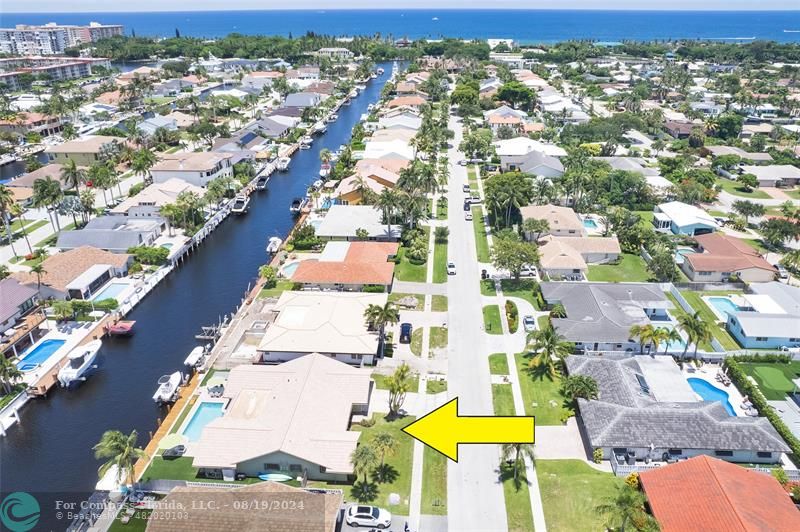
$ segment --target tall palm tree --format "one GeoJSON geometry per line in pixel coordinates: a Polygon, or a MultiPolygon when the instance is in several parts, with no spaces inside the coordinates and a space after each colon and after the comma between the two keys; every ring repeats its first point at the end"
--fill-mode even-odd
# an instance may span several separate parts
{"type": "Polygon", "coordinates": [[[11,229],[10,219],[12,208],[15,203],[15,200],[12,192],[10,188],[4,185],[0,185],[0,216],[3,220],[11,249],[16,258],[17,254],[13,244],[13,233],[11,229]]]}
{"type": "Polygon", "coordinates": [[[682,341],[683,339],[678,330],[674,328],[662,328],[665,332],[661,340],[664,342],[664,354],[665,356],[668,352],[670,344],[674,342],[682,341]]]}
{"type": "Polygon", "coordinates": [[[533,331],[528,335],[528,340],[530,347],[535,353],[529,364],[532,369],[540,369],[547,373],[551,378],[555,378],[559,372],[558,364],[561,360],[572,352],[573,344],[566,341],[564,337],[557,332],[552,325],[548,325],[546,328],[533,331]]]}
{"type": "Polygon", "coordinates": [[[353,467],[353,472],[357,478],[363,474],[365,484],[368,480],[368,475],[379,463],[379,458],[377,454],[370,444],[361,444],[351,453],[351,463],[353,467]]]}
{"type": "Polygon", "coordinates": [[[331,161],[332,155],[331,151],[327,148],[324,148],[320,150],[319,155],[320,160],[323,164],[327,164],[331,161]]]}
{"type": "Polygon", "coordinates": [[[136,152],[131,163],[131,168],[134,172],[135,175],[142,175],[146,181],[151,181],[150,169],[156,164],[157,160],[156,156],[150,150],[143,148],[136,152]]]}
{"type": "Polygon", "coordinates": [[[2,386],[5,394],[9,394],[13,391],[13,387],[16,382],[22,379],[23,375],[16,364],[11,361],[11,359],[4,356],[0,356],[0,383],[2,386]]]}
{"type": "Polygon", "coordinates": [[[655,522],[654,518],[645,511],[646,497],[641,491],[627,484],[624,484],[617,488],[616,495],[605,503],[601,504],[596,507],[597,512],[608,516],[609,520],[609,528],[623,532],[631,522],[643,523],[645,527],[636,526],[636,530],[657,530],[658,526],[655,522]]]}
{"type": "Polygon", "coordinates": [[[686,333],[687,337],[687,341],[681,358],[685,358],[687,352],[690,345],[694,343],[694,357],[696,355],[699,343],[709,341],[712,336],[711,329],[707,322],[701,317],[699,311],[692,314],[682,314],[678,319],[680,329],[686,333]]]}
{"type": "MultiPolygon", "coordinates": [[[[61,179],[67,188],[73,188],[76,196],[79,196],[80,191],[79,189],[80,185],[85,183],[86,179],[86,174],[84,170],[80,168],[78,168],[76,162],[72,159],[68,159],[66,163],[62,166],[61,173],[61,179]]],[[[74,210],[72,211],[73,220],[76,227],[78,225],[74,210]]]]}
{"type": "Polygon", "coordinates": [[[60,231],[60,223],[56,209],[63,198],[63,192],[59,182],[48,176],[42,179],[35,180],[33,188],[32,205],[37,208],[45,208],[55,231],[60,231]]]}
{"type": "Polygon", "coordinates": [[[375,329],[379,330],[382,334],[383,330],[386,325],[394,324],[398,322],[400,317],[398,307],[392,302],[388,302],[382,306],[372,304],[368,305],[364,312],[364,317],[368,325],[375,329]]]}
{"type": "Polygon", "coordinates": [[[94,211],[94,206],[96,199],[95,193],[91,190],[86,189],[80,192],[79,198],[82,210],[82,215],[84,219],[84,222],[88,222],[92,212],[94,211]]]}
{"type": "Polygon", "coordinates": [[[514,483],[518,490],[520,484],[519,475],[519,471],[525,468],[525,458],[528,458],[531,462],[535,462],[534,445],[529,443],[510,443],[501,445],[501,460],[504,462],[512,462],[514,477],[514,483]]]}
{"type": "Polygon", "coordinates": [[[37,290],[40,290],[41,286],[41,276],[46,273],[47,273],[43,266],[41,260],[31,267],[30,271],[36,275],[37,279],[37,290]]]}
{"type": "Polygon", "coordinates": [[[136,461],[147,456],[144,450],[135,446],[138,436],[136,429],[127,435],[115,430],[110,430],[103,433],[100,441],[93,448],[96,459],[107,459],[97,471],[101,479],[113,466],[117,466],[116,482],[132,483],[133,472],[136,461]]]}
{"type": "Polygon", "coordinates": [[[384,188],[378,196],[375,205],[382,211],[387,228],[387,232],[391,224],[393,212],[398,208],[399,198],[398,194],[394,189],[388,188],[384,188]]]}
{"type": "Polygon", "coordinates": [[[640,354],[644,354],[644,347],[647,343],[649,345],[653,338],[653,334],[655,330],[653,326],[649,323],[644,325],[634,325],[630,328],[629,333],[632,338],[638,339],[640,348],[640,354]]]}

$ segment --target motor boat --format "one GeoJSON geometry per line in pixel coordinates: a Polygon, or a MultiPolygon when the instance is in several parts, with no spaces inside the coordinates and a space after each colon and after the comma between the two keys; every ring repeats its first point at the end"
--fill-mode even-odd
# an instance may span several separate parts
{"type": "Polygon", "coordinates": [[[311,130],[312,135],[313,134],[321,134],[325,132],[326,132],[327,128],[324,123],[325,122],[318,122],[316,123],[315,123],[311,130]]]}
{"type": "Polygon", "coordinates": [[[310,148],[312,143],[313,143],[313,138],[308,135],[304,135],[300,140],[300,148],[303,149],[308,149],[310,148]]]}
{"type": "Polygon", "coordinates": [[[383,68],[379,67],[376,71],[378,75],[382,75],[385,72],[383,68]]]}
{"type": "Polygon", "coordinates": [[[327,123],[332,123],[338,120],[338,115],[334,113],[330,115],[329,115],[326,120],[327,123]]]}
{"type": "Polygon", "coordinates": [[[249,207],[250,200],[248,196],[244,194],[239,194],[235,197],[231,211],[232,213],[241,215],[246,213],[249,207]]]}
{"type": "Polygon", "coordinates": [[[257,180],[256,185],[256,189],[259,190],[264,190],[266,189],[267,183],[269,180],[269,176],[265,175],[261,175],[257,180]]]}
{"type": "Polygon", "coordinates": [[[323,165],[322,163],[319,173],[320,178],[325,178],[329,176],[331,170],[331,166],[329,164],[325,163],[323,165]]]}
{"type": "Polygon", "coordinates": [[[321,180],[317,180],[312,184],[312,188],[316,190],[318,190],[322,188],[324,184],[325,183],[321,180]]]}
{"type": "Polygon", "coordinates": [[[154,401],[159,404],[174,402],[177,398],[177,392],[182,380],[182,375],[180,371],[177,371],[169,375],[164,375],[158,379],[158,387],[155,394],[152,396],[154,401]]]}
{"type": "Polygon", "coordinates": [[[191,368],[197,367],[201,362],[207,350],[202,346],[197,346],[191,351],[184,361],[184,365],[191,368]]]}
{"type": "Polygon", "coordinates": [[[367,108],[368,111],[372,111],[376,108],[375,104],[372,104],[372,103],[368,105],[367,108]]]}
{"type": "Polygon", "coordinates": [[[306,205],[308,201],[308,198],[295,198],[292,202],[290,208],[290,212],[294,213],[298,213],[302,211],[302,210],[306,205]]]}
{"type": "Polygon", "coordinates": [[[277,169],[280,171],[284,171],[288,170],[288,167],[291,161],[292,160],[288,157],[280,157],[278,160],[277,165],[277,169]]]}
{"type": "Polygon", "coordinates": [[[62,387],[67,387],[85,381],[92,370],[96,368],[95,362],[97,353],[102,345],[102,341],[98,339],[90,342],[85,345],[77,347],[68,354],[67,360],[67,364],[59,370],[57,377],[59,382],[62,387]]]}
{"type": "Polygon", "coordinates": [[[110,336],[124,336],[122,337],[130,336],[134,333],[133,328],[136,322],[132,320],[128,321],[124,320],[120,320],[115,322],[104,325],[105,332],[110,336]]]}
{"type": "Polygon", "coordinates": [[[269,254],[274,254],[279,250],[282,243],[282,239],[278,237],[271,237],[269,240],[265,251],[269,254]]]}

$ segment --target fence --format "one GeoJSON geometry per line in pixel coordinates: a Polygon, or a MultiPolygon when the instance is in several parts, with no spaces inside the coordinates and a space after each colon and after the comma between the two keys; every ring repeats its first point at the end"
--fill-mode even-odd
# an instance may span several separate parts
{"type": "MultiPolygon", "coordinates": [[[[786,476],[790,482],[800,482],[800,470],[792,469],[784,469],[786,476]]],[[[772,469],[768,468],[760,467],[754,467],[753,470],[762,473],[770,475],[772,474],[772,469]]]]}
{"type": "Polygon", "coordinates": [[[630,474],[635,472],[636,473],[660,468],[663,464],[629,464],[622,462],[622,463],[617,460],[616,454],[612,452],[610,460],[614,474],[619,477],[625,477],[630,474]]]}

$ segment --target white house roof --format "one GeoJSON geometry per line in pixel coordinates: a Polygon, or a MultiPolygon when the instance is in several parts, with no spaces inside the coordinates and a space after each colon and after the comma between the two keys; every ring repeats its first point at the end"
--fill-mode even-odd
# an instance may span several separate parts
{"type": "Polygon", "coordinates": [[[545,143],[525,137],[517,137],[512,139],[496,141],[494,144],[496,148],[496,152],[498,156],[520,156],[525,155],[533,151],[538,151],[550,156],[557,157],[567,156],[564,149],[552,144],[545,143]]]}
{"type": "Polygon", "coordinates": [[[718,229],[719,224],[711,215],[699,208],[691,205],[676,201],[659,204],[658,209],[677,225],[683,227],[695,224],[699,224],[708,225],[718,229]]]}

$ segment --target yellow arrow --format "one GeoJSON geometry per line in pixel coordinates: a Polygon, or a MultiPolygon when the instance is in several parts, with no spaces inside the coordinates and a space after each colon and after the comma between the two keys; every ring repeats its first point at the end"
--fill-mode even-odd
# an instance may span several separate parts
{"type": "Polygon", "coordinates": [[[534,443],[534,416],[458,416],[458,397],[425,415],[402,429],[406,433],[458,463],[458,444],[467,444],[534,443]]]}

